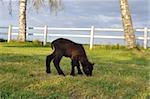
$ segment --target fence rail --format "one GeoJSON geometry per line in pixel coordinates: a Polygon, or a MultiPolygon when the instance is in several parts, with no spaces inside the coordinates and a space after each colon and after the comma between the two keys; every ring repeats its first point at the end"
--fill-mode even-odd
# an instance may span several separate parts
{"type": "MultiPolygon", "coordinates": [[[[94,33],[95,31],[106,32],[123,32],[123,29],[119,29],[107,28],[96,28],[93,26],[90,27],[92,28],[61,28],[49,27],[46,25],[43,27],[27,27],[27,30],[32,30],[30,29],[37,30],[43,30],[43,34],[35,34],[38,35],[43,36],[44,40],[43,38],[43,44],[46,45],[48,35],[49,36],[54,37],[55,35],[55,37],[59,36],[68,37],[82,37],[89,38],[90,40],[90,49],[92,49],[94,42],[94,38],[98,38],[103,39],[101,38],[110,39],[124,39],[124,36],[109,36],[111,35],[107,36],[95,35],[94,33]],[[47,33],[50,31],[89,31],[90,33],[89,35],[85,35],[81,34],[83,35],[71,34],[53,34],[47,33]]],[[[136,37],[136,39],[144,40],[143,41],[143,45],[144,49],[146,49],[148,44],[148,40],[150,40],[150,37],[148,37],[148,32],[150,32],[150,28],[149,30],[147,27],[145,27],[141,29],[135,29],[135,32],[143,32],[143,37],[136,37]]],[[[12,33],[12,30],[18,30],[19,28],[20,27],[15,27],[11,25],[7,26],[9,27],[0,27],[0,29],[8,29],[8,36],[7,40],[9,43],[12,37],[12,35],[18,35],[18,33],[12,33]]],[[[30,35],[30,33],[27,33],[27,35],[30,35]]]]}

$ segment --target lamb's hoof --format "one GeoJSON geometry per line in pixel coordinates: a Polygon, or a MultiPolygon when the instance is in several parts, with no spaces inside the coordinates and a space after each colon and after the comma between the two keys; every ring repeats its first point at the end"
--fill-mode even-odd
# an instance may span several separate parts
{"type": "Polygon", "coordinates": [[[81,72],[77,73],[80,75],[83,75],[83,73],[81,72]]]}
{"type": "Polygon", "coordinates": [[[69,74],[72,76],[75,76],[75,74],[73,73],[69,74]]]}
{"type": "Polygon", "coordinates": [[[52,71],[46,70],[46,73],[50,74],[51,72],[52,71]]]}
{"type": "Polygon", "coordinates": [[[65,76],[65,74],[63,73],[61,73],[58,75],[65,76]]]}

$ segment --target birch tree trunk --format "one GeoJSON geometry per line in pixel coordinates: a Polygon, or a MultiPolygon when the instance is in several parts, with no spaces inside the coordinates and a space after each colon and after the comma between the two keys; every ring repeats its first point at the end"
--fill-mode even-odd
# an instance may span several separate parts
{"type": "Polygon", "coordinates": [[[23,42],[27,41],[26,40],[26,10],[27,0],[20,0],[19,3],[19,28],[18,41],[23,42]]]}
{"type": "Polygon", "coordinates": [[[136,41],[133,27],[132,22],[132,21],[129,9],[128,0],[120,0],[120,6],[122,19],[122,23],[124,31],[125,35],[124,33],[125,38],[126,46],[128,49],[131,49],[136,47],[136,41]]]}

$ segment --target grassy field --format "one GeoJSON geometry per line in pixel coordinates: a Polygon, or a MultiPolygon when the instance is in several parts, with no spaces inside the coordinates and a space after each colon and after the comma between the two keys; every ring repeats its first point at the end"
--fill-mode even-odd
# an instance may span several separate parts
{"type": "Polygon", "coordinates": [[[52,51],[50,47],[32,47],[32,44],[19,44],[19,45],[11,43],[13,44],[0,43],[0,99],[29,99],[27,98],[34,99],[92,99],[144,99],[148,98],[150,91],[149,82],[150,76],[149,78],[150,62],[150,50],[144,50],[141,52],[134,50],[129,51],[123,48],[117,47],[96,46],[91,52],[88,48],[88,46],[84,46],[86,50],[89,60],[95,63],[95,65],[92,77],[86,77],[84,74],[83,76],[77,75],[74,77],[70,76],[70,61],[68,58],[64,58],[61,62],[61,66],[63,70],[67,76],[64,77],[57,75],[56,69],[54,67],[51,63],[52,70],[52,74],[45,74],[45,61],[46,55],[50,54],[52,51]]]}

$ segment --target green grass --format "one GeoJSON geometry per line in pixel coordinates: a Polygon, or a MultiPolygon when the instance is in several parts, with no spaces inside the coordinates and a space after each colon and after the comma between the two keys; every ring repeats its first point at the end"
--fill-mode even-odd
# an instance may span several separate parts
{"type": "Polygon", "coordinates": [[[52,69],[52,74],[49,75],[45,73],[45,61],[46,55],[50,54],[52,51],[50,47],[33,46],[29,43],[13,43],[9,44],[5,43],[0,43],[0,99],[46,99],[44,98],[51,99],[144,99],[148,98],[150,91],[149,83],[150,57],[150,50],[144,50],[140,52],[133,50],[127,50],[122,47],[113,47],[95,46],[92,51],[87,48],[90,46],[84,46],[86,50],[89,60],[95,63],[95,65],[92,77],[89,77],[77,75],[74,77],[70,76],[70,61],[68,58],[64,58],[61,62],[61,66],[63,70],[67,76],[63,77],[58,75],[52,63],[51,65],[52,69]]]}

